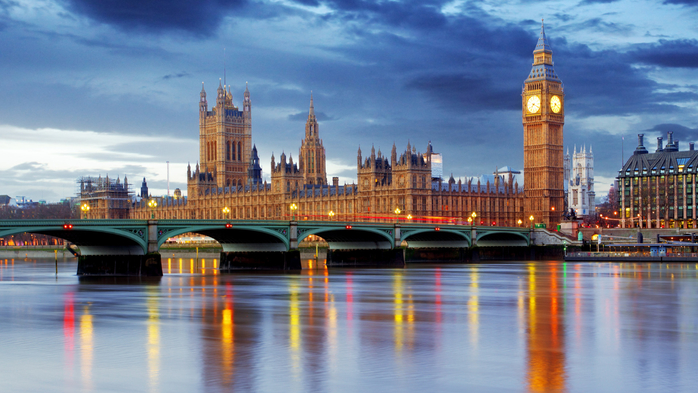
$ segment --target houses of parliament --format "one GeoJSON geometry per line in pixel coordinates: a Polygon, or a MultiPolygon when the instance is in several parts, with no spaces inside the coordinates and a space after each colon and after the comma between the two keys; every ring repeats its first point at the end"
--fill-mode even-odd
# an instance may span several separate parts
{"type": "Polygon", "coordinates": [[[497,173],[484,183],[472,178],[465,182],[432,177],[432,146],[428,143],[423,154],[408,142],[400,151],[394,144],[388,157],[372,148],[370,152],[357,151],[357,183],[340,185],[337,176],[328,183],[326,169],[326,153],[315,112],[312,94],[303,138],[296,161],[284,154],[277,158],[271,156],[271,182],[263,181],[256,146],[252,145],[252,101],[248,87],[243,94],[242,109],[235,105],[229,86],[218,85],[214,106],[210,108],[207,94],[203,87],[199,99],[199,162],[187,170],[187,197],[156,197],[157,206],[148,205],[147,188],[140,201],[133,203],[118,218],[108,207],[108,202],[90,200],[86,195],[83,199],[89,203],[101,204],[106,208],[92,208],[85,216],[89,218],[178,219],[320,220],[353,221],[398,221],[465,223],[475,213],[475,225],[519,226],[532,224],[530,218],[549,227],[559,223],[564,208],[563,173],[563,152],[564,94],[561,83],[553,69],[552,52],[542,27],[533,55],[533,64],[521,93],[524,136],[524,184],[522,189],[510,173],[497,173]]]}

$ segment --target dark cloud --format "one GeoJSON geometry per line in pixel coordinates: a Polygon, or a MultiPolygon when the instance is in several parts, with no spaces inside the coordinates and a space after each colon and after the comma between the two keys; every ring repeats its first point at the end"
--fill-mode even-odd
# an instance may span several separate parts
{"type": "Polygon", "coordinates": [[[553,57],[556,61],[556,71],[565,85],[567,102],[567,110],[572,110],[575,114],[583,116],[596,115],[620,115],[677,112],[680,108],[676,104],[677,95],[668,95],[659,89],[668,87],[658,83],[650,78],[645,69],[635,67],[626,54],[615,50],[602,50],[596,51],[585,45],[580,44],[572,45],[562,38],[554,47],[553,57]]]}
{"type": "Polygon", "coordinates": [[[694,7],[698,6],[698,0],[664,0],[663,4],[675,4],[679,5],[692,6],[694,7]]]}
{"type": "Polygon", "coordinates": [[[579,23],[571,24],[565,26],[565,30],[570,31],[578,31],[584,29],[590,29],[599,32],[610,34],[628,34],[632,32],[633,26],[628,24],[623,24],[611,22],[605,22],[602,18],[592,18],[579,23]]]}
{"type": "MultiPolygon", "coordinates": [[[[303,111],[298,113],[294,114],[288,116],[288,120],[293,121],[303,121],[305,122],[308,118],[308,111],[303,111]]],[[[338,120],[338,118],[326,115],[324,112],[316,111],[315,114],[318,121],[329,121],[338,120]]]]}
{"type": "Polygon", "coordinates": [[[679,68],[698,68],[698,40],[691,39],[689,40],[661,40],[657,43],[651,44],[638,45],[637,48],[629,53],[631,59],[637,62],[664,67],[679,68]]]}
{"type": "Polygon", "coordinates": [[[621,1],[619,0],[584,0],[579,4],[606,4],[621,1]]]}
{"type": "Polygon", "coordinates": [[[248,0],[200,0],[196,1],[184,0],[102,0],[98,1],[86,0],[63,0],[71,11],[84,15],[94,20],[128,30],[138,30],[155,33],[177,30],[192,33],[199,36],[209,36],[214,34],[222,21],[231,11],[240,9],[247,4],[248,0]]]}
{"type": "Polygon", "coordinates": [[[182,71],[182,72],[174,74],[169,74],[162,77],[163,80],[176,79],[186,77],[190,77],[191,75],[185,71],[182,71]]]}
{"type": "Polygon", "coordinates": [[[571,14],[563,13],[557,13],[553,15],[555,18],[559,19],[564,22],[567,22],[576,18],[576,16],[571,14]]]}
{"type": "MultiPolygon", "coordinates": [[[[663,142],[666,143],[666,133],[672,131],[674,140],[685,141],[689,141],[693,142],[698,140],[698,128],[691,128],[684,126],[680,124],[668,123],[659,124],[649,129],[645,130],[645,132],[657,132],[664,137],[665,141],[663,142]]],[[[644,146],[649,146],[646,142],[644,146]]]]}
{"type": "Polygon", "coordinates": [[[420,75],[406,84],[407,88],[423,91],[442,104],[448,106],[457,111],[470,110],[474,111],[483,110],[517,110],[520,106],[520,102],[517,98],[520,93],[517,85],[502,88],[496,85],[490,77],[479,75],[455,74],[420,75]]]}

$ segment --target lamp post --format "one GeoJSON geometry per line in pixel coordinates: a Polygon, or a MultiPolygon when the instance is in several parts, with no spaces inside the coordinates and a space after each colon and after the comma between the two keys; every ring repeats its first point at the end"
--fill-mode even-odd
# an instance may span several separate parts
{"type": "Polygon", "coordinates": [[[81,207],[81,209],[84,214],[84,219],[87,219],[87,215],[89,210],[90,210],[90,206],[86,203],[83,203],[81,207]]]}
{"type": "Polygon", "coordinates": [[[468,221],[471,223],[471,227],[473,225],[473,221],[474,223],[477,216],[478,215],[474,212],[472,212],[471,217],[468,221]]]}
{"type": "Polygon", "coordinates": [[[534,216],[532,215],[529,217],[531,228],[532,230],[533,226],[534,216]]]}
{"type": "Polygon", "coordinates": [[[394,211],[394,212],[396,215],[396,223],[399,223],[399,215],[401,212],[400,208],[398,207],[396,207],[394,211]]]}
{"type": "Polygon", "coordinates": [[[473,221],[472,217],[468,217],[467,221],[468,221],[471,227],[472,227],[472,221],[473,221]]]}
{"type": "Polygon", "coordinates": [[[154,199],[150,199],[148,203],[148,205],[151,209],[151,219],[154,219],[155,217],[154,213],[157,206],[157,201],[154,199]]]}
{"type": "Polygon", "coordinates": [[[328,214],[329,220],[331,221],[335,215],[334,211],[332,210],[330,210],[328,214]]]}
{"type": "Polygon", "coordinates": [[[292,212],[292,221],[295,220],[295,212],[298,208],[297,204],[293,203],[289,207],[292,212]]]}
{"type": "Polygon", "coordinates": [[[519,227],[521,227],[522,223],[522,220],[520,219],[519,218],[517,222],[519,227]]]}
{"type": "Polygon", "coordinates": [[[231,210],[230,210],[227,206],[223,208],[222,211],[224,215],[224,219],[228,219],[229,215],[229,214],[231,210]]]}
{"type": "Polygon", "coordinates": [[[408,220],[412,220],[412,218],[413,218],[411,214],[408,214],[407,217],[408,220]]]}

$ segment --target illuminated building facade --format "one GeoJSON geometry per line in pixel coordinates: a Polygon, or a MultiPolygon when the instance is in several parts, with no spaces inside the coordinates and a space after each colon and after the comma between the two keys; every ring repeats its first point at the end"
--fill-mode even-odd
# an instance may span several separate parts
{"type": "MultiPolygon", "coordinates": [[[[148,207],[146,198],[133,205],[131,218],[148,219],[154,211],[156,219],[284,219],[382,221],[392,221],[398,218],[428,221],[462,222],[474,212],[478,213],[475,224],[516,226],[519,219],[523,219],[523,193],[511,174],[495,176],[492,182],[456,182],[452,177],[448,182],[432,180],[431,154],[421,154],[410,144],[398,155],[397,147],[393,146],[390,158],[372,148],[370,156],[364,157],[359,149],[357,156],[357,184],[340,184],[336,177],[327,185],[325,152],[311,100],[305,135],[301,145],[298,164],[284,153],[277,162],[274,156],[271,160],[271,182],[249,181],[249,177],[239,177],[235,171],[255,174],[255,179],[261,179],[261,169],[249,171],[255,160],[247,160],[247,166],[223,173],[226,181],[221,181],[221,171],[209,169],[221,167],[205,160],[206,168],[199,164],[193,170],[188,167],[188,195],[185,199],[159,198],[157,208],[148,207]],[[298,210],[290,211],[290,204],[295,204],[298,210]]],[[[201,143],[215,147],[221,142],[201,137],[201,143]]],[[[223,99],[218,105],[233,106],[223,93],[223,99]]],[[[243,140],[230,139],[235,145],[239,142],[244,155],[243,140]]],[[[203,148],[203,158],[210,158],[203,148]]],[[[209,113],[220,113],[217,107],[209,113]]],[[[245,98],[249,101],[249,90],[245,98]]]]}
{"type": "Polygon", "coordinates": [[[633,154],[625,163],[618,176],[621,222],[621,227],[662,228],[696,228],[696,172],[698,168],[698,151],[694,151],[694,143],[689,143],[689,151],[679,151],[679,141],[673,140],[673,133],[669,131],[667,145],[663,147],[663,138],[659,137],[656,151],[650,154],[644,144],[644,134],[638,134],[638,145],[633,154]]]}
{"type": "Polygon", "coordinates": [[[524,186],[526,215],[532,215],[536,221],[544,223],[550,227],[560,222],[564,205],[563,140],[564,110],[564,88],[553,67],[552,50],[548,42],[542,25],[538,42],[533,52],[534,60],[530,74],[524,83],[522,94],[522,117],[524,132],[524,186]]]}
{"type": "Polygon", "coordinates": [[[559,222],[564,206],[562,132],[564,121],[564,94],[561,82],[553,69],[552,52],[542,29],[534,53],[533,67],[522,91],[525,186],[521,189],[512,172],[494,174],[492,179],[457,181],[451,176],[447,182],[442,177],[441,156],[434,153],[430,142],[424,155],[408,142],[406,150],[399,152],[394,144],[389,157],[372,148],[370,155],[364,156],[359,148],[357,156],[357,183],[340,185],[337,177],[327,182],[325,149],[320,136],[312,98],[297,161],[283,153],[278,159],[271,157],[271,182],[263,182],[256,152],[251,143],[251,104],[249,89],[245,90],[242,112],[233,103],[232,94],[223,85],[218,88],[216,106],[209,111],[205,91],[200,95],[200,159],[194,168],[188,167],[188,195],[184,199],[163,198],[157,208],[149,208],[145,199],[133,205],[130,217],[143,219],[152,216],[164,219],[223,219],[385,221],[412,219],[416,221],[462,223],[475,212],[475,225],[529,226],[528,216],[533,215],[536,223],[543,222],[549,227],[559,222]],[[435,156],[440,162],[432,162],[435,156]]]}

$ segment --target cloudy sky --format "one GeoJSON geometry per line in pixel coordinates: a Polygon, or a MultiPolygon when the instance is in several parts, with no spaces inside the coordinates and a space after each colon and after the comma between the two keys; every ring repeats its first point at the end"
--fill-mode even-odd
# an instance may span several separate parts
{"type": "Polygon", "coordinates": [[[264,175],[268,178],[271,153],[297,156],[312,89],[328,160],[328,176],[339,176],[342,182],[355,180],[357,148],[369,153],[372,145],[388,155],[394,142],[403,151],[408,140],[422,152],[430,139],[436,151],[444,154],[444,173],[460,177],[491,173],[499,166],[523,167],[520,88],[531,67],[533,50],[544,18],[557,73],[565,85],[566,103],[565,146],[594,146],[597,197],[605,195],[620,166],[622,137],[626,159],[636,145],[636,134],[642,132],[653,152],[657,136],[672,129],[685,150],[688,141],[698,141],[698,2],[694,0],[451,1],[273,0],[0,0],[0,194],[55,201],[75,194],[75,178],[86,175],[128,176],[132,184],[146,177],[154,195],[166,193],[166,161],[170,162],[170,187],[186,189],[186,165],[198,159],[198,98],[202,80],[211,94],[223,76],[223,65],[237,105],[248,81],[253,104],[253,140],[259,149],[264,175]]]}

